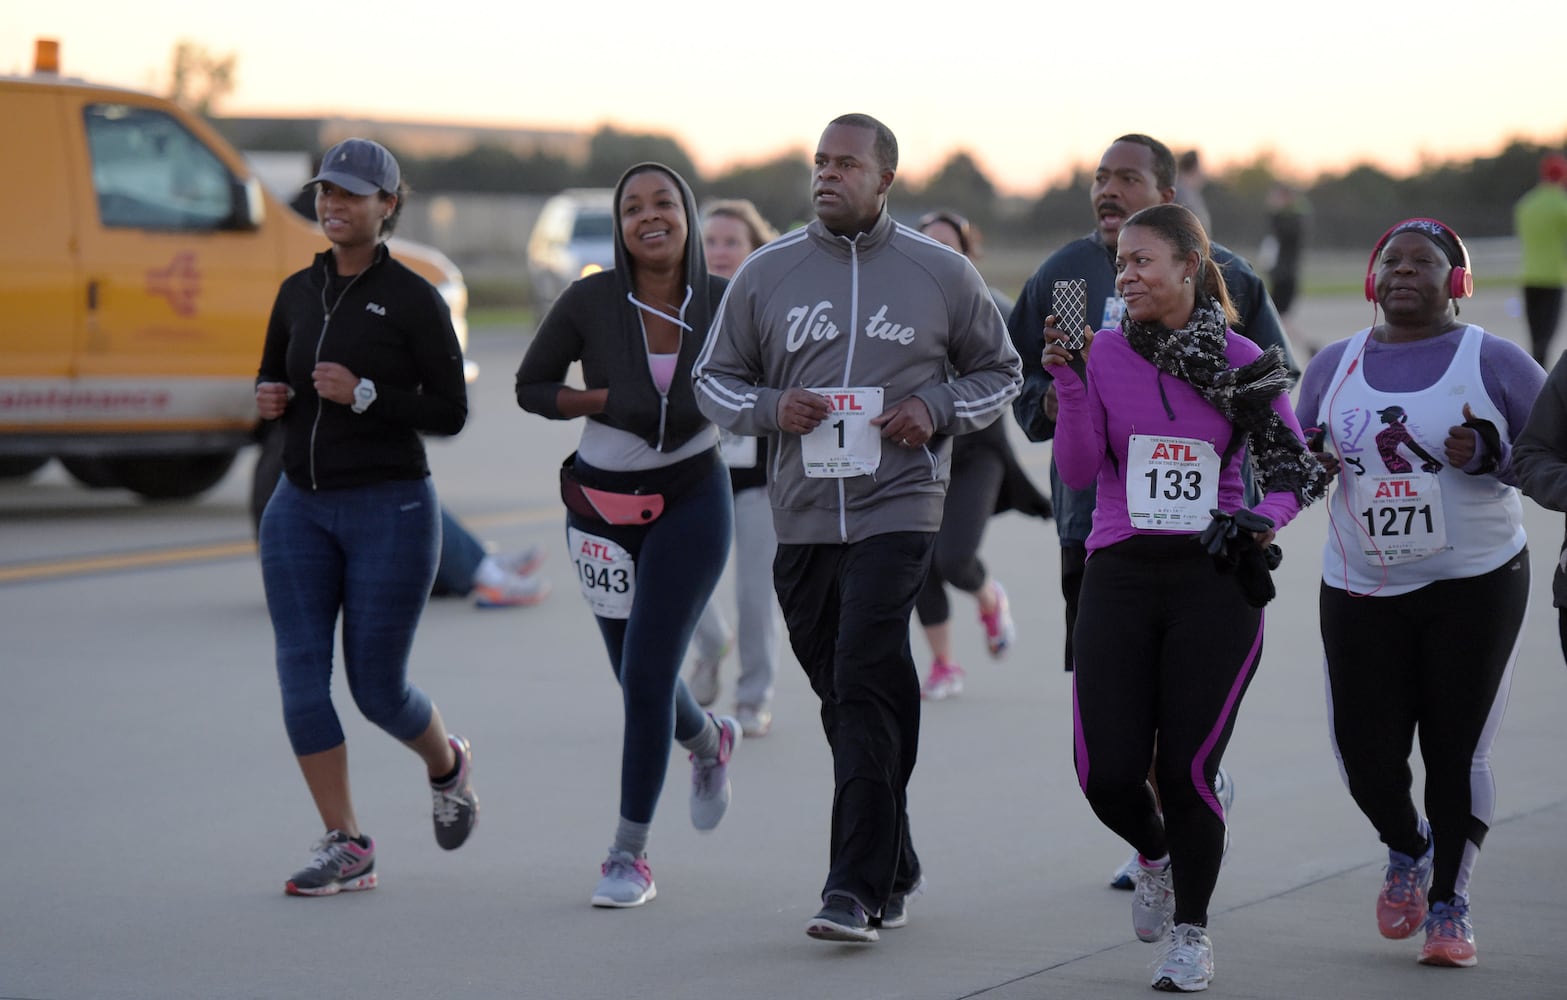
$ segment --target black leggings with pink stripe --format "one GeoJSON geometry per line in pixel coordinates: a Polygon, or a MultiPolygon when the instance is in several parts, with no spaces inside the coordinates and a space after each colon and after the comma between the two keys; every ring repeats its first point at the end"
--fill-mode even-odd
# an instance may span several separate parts
{"type": "Polygon", "coordinates": [[[1222,857],[1226,821],[1211,788],[1238,711],[1262,653],[1263,613],[1247,604],[1233,575],[1217,572],[1213,561],[1192,535],[1137,536],[1092,553],[1087,562],[1074,638],[1076,664],[1074,695],[1075,763],[1084,792],[1098,819],[1147,858],[1171,857],[1176,903],[1175,922],[1204,925],[1222,857]],[[1158,803],[1146,781],[1157,748],[1158,803]]]}

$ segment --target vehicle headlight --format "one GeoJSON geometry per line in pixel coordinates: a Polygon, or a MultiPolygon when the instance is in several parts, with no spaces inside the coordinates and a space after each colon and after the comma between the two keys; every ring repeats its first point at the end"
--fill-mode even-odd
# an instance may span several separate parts
{"type": "Polygon", "coordinates": [[[468,295],[466,284],[460,279],[446,279],[435,287],[447,304],[450,312],[453,326],[464,357],[464,376],[467,383],[471,384],[478,378],[479,366],[469,358],[469,329],[466,314],[468,295]]]}

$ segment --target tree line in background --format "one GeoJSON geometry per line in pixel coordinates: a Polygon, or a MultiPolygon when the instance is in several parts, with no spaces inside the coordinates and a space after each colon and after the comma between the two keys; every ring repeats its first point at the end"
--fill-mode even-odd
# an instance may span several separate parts
{"type": "MultiPolygon", "coordinates": [[[[604,125],[592,135],[586,164],[542,152],[526,157],[495,146],[477,146],[458,156],[420,159],[393,148],[407,176],[424,193],[467,192],[549,195],[568,187],[612,187],[626,166],[646,159],[666,163],[687,178],[699,198],[747,198],[781,230],[807,219],[810,153],[805,148],[705,177],[677,141],[665,135],[625,132],[604,125]]],[[[1409,176],[1397,177],[1365,163],[1299,185],[1310,208],[1310,243],[1320,248],[1365,248],[1393,221],[1413,216],[1436,215],[1470,239],[1511,235],[1513,202],[1536,183],[1539,159],[1551,148],[1515,139],[1495,154],[1464,161],[1429,162],[1409,176]]],[[[923,184],[901,179],[891,202],[896,215],[907,220],[935,207],[959,211],[997,244],[1037,244],[1041,237],[1087,232],[1093,225],[1088,196],[1096,163],[1078,167],[1067,182],[1048,187],[1036,198],[1003,197],[969,151],[953,153],[923,184]]],[[[1210,175],[1204,191],[1216,239],[1235,246],[1256,246],[1269,231],[1267,195],[1278,179],[1288,179],[1271,153],[1261,153],[1251,162],[1210,175]]],[[[180,41],[172,55],[172,97],[207,116],[234,87],[236,56],[214,54],[196,42],[180,41]]],[[[275,133],[250,148],[294,150],[311,148],[304,123],[278,121],[275,133]]],[[[1554,148],[1567,148],[1567,134],[1554,148]]],[[[222,118],[211,121],[221,132],[222,118]]]]}
{"type": "MultiPolygon", "coordinates": [[[[545,152],[523,157],[501,147],[480,145],[453,157],[418,158],[393,148],[406,176],[421,194],[469,192],[548,195],[569,187],[612,187],[627,166],[647,159],[666,163],[688,178],[700,202],[713,198],[747,198],[781,230],[809,219],[808,190],[811,154],[803,148],[765,160],[737,166],[711,176],[704,175],[677,141],[665,135],[628,132],[604,125],[592,135],[584,164],[545,152]]],[[[1469,239],[1511,235],[1513,202],[1537,182],[1539,158],[1552,148],[1515,139],[1497,153],[1464,161],[1430,162],[1408,176],[1396,176],[1364,163],[1299,185],[1310,207],[1310,244],[1319,248],[1364,249],[1393,221],[1419,215],[1438,216],[1469,239]]],[[[1050,186],[1034,199],[1001,195],[971,153],[958,151],[922,182],[901,177],[891,202],[895,214],[906,221],[936,207],[959,211],[982,229],[990,242],[1002,245],[1037,244],[1042,236],[1061,237],[1087,232],[1094,224],[1088,198],[1096,164],[1081,165],[1066,182],[1050,186]]],[[[1238,247],[1256,246],[1268,232],[1267,194],[1278,179],[1288,176],[1268,152],[1249,163],[1210,173],[1204,192],[1217,240],[1238,247]]],[[[308,149],[312,138],[307,124],[279,121],[274,134],[248,137],[251,148],[308,149]]],[[[212,121],[222,131],[222,118],[212,121]]]]}
{"type": "MultiPolygon", "coordinates": [[[[547,195],[567,187],[612,187],[626,166],[646,159],[664,162],[688,177],[699,199],[748,197],[773,224],[785,229],[809,217],[810,152],[802,149],[707,176],[700,172],[684,149],[672,138],[601,127],[592,137],[585,165],[549,155],[520,157],[504,149],[481,146],[452,158],[404,159],[405,171],[423,192],[503,192],[547,195]]],[[[1436,215],[1469,238],[1511,235],[1513,202],[1536,183],[1539,159],[1550,147],[1515,140],[1495,154],[1464,161],[1429,163],[1408,176],[1395,176],[1371,165],[1359,165],[1300,186],[1311,206],[1311,243],[1322,248],[1364,248],[1394,220],[1417,215],[1436,215]]],[[[1096,163],[1078,167],[1067,182],[1051,186],[1035,199],[1002,196],[971,153],[955,152],[923,183],[900,178],[891,203],[898,216],[909,218],[938,207],[962,212],[996,243],[1034,243],[1041,235],[1086,232],[1092,227],[1089,192],[1096,163]]],[[[1273,156],[1264,152],[1250,162],[1210,175],[1204,193],[1219,240],[1239,246],[1255,246],[1268,232],[1267,193],[1283,174],[1273,156]]]]}

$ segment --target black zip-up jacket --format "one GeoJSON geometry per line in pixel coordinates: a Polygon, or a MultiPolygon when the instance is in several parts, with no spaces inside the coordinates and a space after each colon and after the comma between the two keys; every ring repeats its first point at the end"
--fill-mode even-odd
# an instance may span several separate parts
{"type": "Polygon", "coordinates": [[[292,483],[304,490],[343,488],[427,477],[429,469],[421,434],[454,435],[465,425],[468,406],[461,351],[446,302],[429,282],[394,259],[383,244],[370,267],[354,277],[338,277],[332,252],[321,252],[310,267],[287,277],[281,286],[270,317],[257,382],[286,382],[294,392],[281,420],[285,432],[284,471],[292,483]],[[378,398],[360,415],[349,406],[321,399],[313,389],[312,371],[319,361],[340,363],[358,377],[373,381],[378,398]]]}

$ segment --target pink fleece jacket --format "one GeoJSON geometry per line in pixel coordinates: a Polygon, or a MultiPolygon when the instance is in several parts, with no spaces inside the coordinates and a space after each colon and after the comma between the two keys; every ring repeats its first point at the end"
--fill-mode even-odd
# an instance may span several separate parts
{"type": "MultiPolygon", "coordinates": [[[[1091,552],[1139,534],[1169,534],[1134,528],[1129,519],[1124,475],[1129,437],[1134,433],[1170,435],[1208,441],[1222,457],[1237,429],[1190,385],[1175,376],[1164,374],[1132,349],[1120,329],[1102,331],[1095,337],[1088,361],[1086,384],[1070,366],[1053,366],[1048,371],[1056,380],[1059,410],[1053,455],[1063,482],[1077,490],[1097,484],[1097,499],[1087,549],[1091,552]]],[[[1221,468],[1218,507],[1230,513],[1245,506],[1240,470],[1243,450],[1237,450],[1221,468]]],[[[1282,528],[1297,515],[1301,506],[1292,491],[1268,492],[1254,510],[1282,528]]],[[[1258,359],[1262,349],[1242,336],[1228,330],[1226,354],[1233,368],[1258,359]]],[[[1273,408],[1297,437],[1303,437],[1286,392],[1274,399],[1273,408]]]]}

